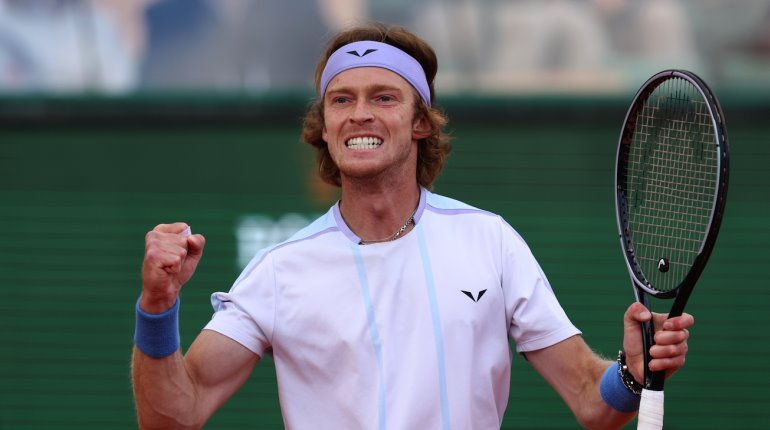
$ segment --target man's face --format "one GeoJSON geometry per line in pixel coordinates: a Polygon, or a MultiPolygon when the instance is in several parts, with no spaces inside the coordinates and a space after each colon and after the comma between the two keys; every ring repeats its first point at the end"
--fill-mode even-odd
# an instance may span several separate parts
{"type": "Polygon", "coordinates": [[[380,177],[392,180],[405,179],[414,181],[416,177],[417,140],[426,137],[427,120],[422,117],[415,119],[415,101],[416,93],[409,83],[396,73],[378,67],[362,67],[344,71],[333,78],[329,84],[324,99],[325,124],[322,136],[328,145],[331,156],[339,168],[344,182],[346,178],[370,179],[380,177]]]}

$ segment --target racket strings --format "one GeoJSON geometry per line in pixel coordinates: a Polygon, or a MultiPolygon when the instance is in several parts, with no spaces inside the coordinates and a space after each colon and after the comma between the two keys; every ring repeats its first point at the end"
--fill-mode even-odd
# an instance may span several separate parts
{"type": "Polygon", "coordinates": [[[671,79],[654,90],[638,114],[636,127],[629,150],[626,171],[629,201],[628,216],[639,269],[653,288],[663,292],[676,288],[687,274],[702,244],[710,221],[716,183],[718,179],[715,140],[709,109],[696,87],[683,79],[671,79]]]}

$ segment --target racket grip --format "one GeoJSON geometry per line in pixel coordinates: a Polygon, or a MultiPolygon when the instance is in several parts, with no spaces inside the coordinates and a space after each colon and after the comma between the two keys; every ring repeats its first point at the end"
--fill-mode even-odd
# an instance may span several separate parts
{"type": "Polygon", "coordinates": [[[661,430],[663,427],[664,403],[664,392],[644,389],[642,391],[638,416],[637,430],[661,430]]]}

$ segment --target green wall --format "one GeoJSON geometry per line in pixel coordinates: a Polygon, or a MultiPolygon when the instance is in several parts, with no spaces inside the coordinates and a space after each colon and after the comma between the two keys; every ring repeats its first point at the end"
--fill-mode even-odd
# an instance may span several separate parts
{"type": "MultiPolygon", "coordinates": [[[[239,271],[236,230],[243,217],[259,214],[276,219],[289,212],[310,217],[325,210],[335,197],[313,177],[313,151],[298,141],[304,98],[301,94],[251,99],[192,97],[109,99],[0,99],[0,429],[135,429],[129,372],[134,303],[139,293],[144,234],[158,223],[183,220],[208,238],[206,254],[196,274],[182,293],[181,334],[185,349],[210,317],[209,294],[229,288],[239,271]]],[[[621,316],[633,295],[618,246],[612,189],[616,140],[629,98],[452,98],[443,102],[450,116],[455,148],[435,191],[502,214],[524,236],[540,261],[565,309],[597,352],[613,357],[622,342],[621,316]]],[[[768,102],[745,103],[736,96],[724,103],[731,146],[731,184],[726,216],[713,257],[687,307],[696,317],[687,365],[666,387],[666,428],[770,428],[769,297],[766,277],[770,253],[770,131],[768,102]]],[[[503,428],[557,429],[578,427],[556,394],[520,357],[515,357],[509,406],[503,428]]],[[[282,428],[271,359],[260,362],[250,381],[211,419],[208,429],[282,428]]]]}

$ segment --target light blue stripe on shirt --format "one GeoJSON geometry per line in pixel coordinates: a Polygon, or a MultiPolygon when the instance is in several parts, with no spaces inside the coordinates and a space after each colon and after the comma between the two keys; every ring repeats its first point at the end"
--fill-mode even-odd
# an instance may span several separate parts
{"type": "Polygon", "coordinates": [[[449,411],[444,349],[443,332],[441,325],[441,321],[432,270],[422,226],[422,224],[417,224],[414,229],[417,235],[424,272],[430,307],[433,326],[438,371],[442,419],[442,428],[445,430],[451,429],[449,411]]]}
{"type": "Polygon", "coordinates": [[[386,430],[386,419],[384,377],[384,370],[381,343],[379,332],[377,328],[371,295],[363,259],[358,244],[352,243],[351,247],[358,271],[359,279],[366,310],[369,331],[375,351],[378,368],[378,400],[379,430],[386,430]]]}

